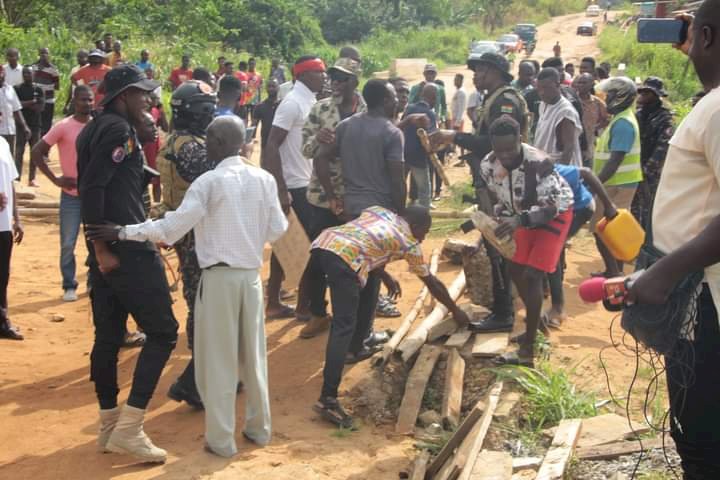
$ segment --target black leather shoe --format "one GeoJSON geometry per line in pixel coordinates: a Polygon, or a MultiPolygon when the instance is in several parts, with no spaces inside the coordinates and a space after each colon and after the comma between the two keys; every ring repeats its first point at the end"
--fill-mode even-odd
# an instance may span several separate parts
{"type": "Polygon", "coordinates": [[[13,340],[24,340],[24,336],[21,334],[17,328],[11,325],[9,321],[5,321],[7,322],[0,323],[0,338],[8,339],[13,340]]]}
{"type": "Polygon", "coordinates": [[[204,406],[200,397],[197,391],[192,391],[177,380],[170,388],[167,394],[169,398],[178,402],[182,402],[184,401],[194,408],[199,410],[203,410],[204,406]]]}
{"type": "Polygon", "coordinates": [[[376,332],[371,332],[369,336],[363,342],[366,347],[371,348],[381,345],[388,342],[390,340],[390,336],[387,331],[378,331],[376,332]]]}
{"type": "Polygon", "coordinates": [[[476,323],[470,323],[468,328],[472,331],[482,333],[507,332],[511,332],[514,324],[514,319],[512,316],[504,317],[500,317],[493,313],[484,319],[476,323]]]}

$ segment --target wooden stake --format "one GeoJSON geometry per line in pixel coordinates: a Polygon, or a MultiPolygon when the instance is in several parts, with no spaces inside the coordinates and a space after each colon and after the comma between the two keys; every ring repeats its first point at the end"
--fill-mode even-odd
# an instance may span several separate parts
{"type": "MultiPolygon", "coordinates": [[[[443,304],[438,304],[435,308],[423,321],[420,325],[401,342],[397,349],[400,353],[403,361],[407,363],[427,340],[430,329],[438,323],[442,322],[449,310],[443,304]]],[[[458,275],[448,289],[451,298],[455,301],[459,298],[465,287],[465,276],[464,271],[460,271],[458,275]]]]}
{"type": "Polygon", "coordinates": [[[421,351],[419,356],[408,377],[405,388],[405,392],[403,397],[398,416],[396,427],[396,433],[407,434],[413,433],[417,417],[420,411],[422,401],[427,384],[436,363],[442,351],[440,347],[436,347],[429,345],[425,345],[421,351]]]}
{"type": "Polygon", "coordinates": [[[422,450],[415,460],[411,476],[410,475],[409,480],[423,480],[425,477],[426,471],[430,456],[430,452],[427,450],[422,450]]]}
{"type": "MultiPolygon", "coordinates": [[[[401,325],[388,342],[384,345],[382,353],[374,362],[374,365],[384,366],[390,357],[407,333],[420,312],[429,293],[428,289],[424,286],[421,290],[413,306],[404,319],[401,325]]],[[[430,266],[430,271],[434,276],[437,272],[440,254],[440,249],[435,249],[431,255],[430,266]]]]}
{"type": "Polygon", "coordinates": [[[553,439],[551,446],[547,453],[538,473],[535,480],[562,480],[566,469],[580,435],[582,420],[578,419],[562,420],[553,439]]]}
{"type": "Polygon", "coordinates": [[[457,349],[453,348],[450,351],[447,362],[443,401],[441,409],[441,416],[445,424],[455,428],[459,423],[461,408],[465,367],[465,361],[460,355],[457,349]]]}
{"type": "Polygon", "coordinates": [[[456,458],[456,463],[461,465],[465,462],[458,480],[469,480],[474,468],[475,463],[482,448],[483,443],[486,436],[502,391],[503,382],[496,382],[491,389],[488,396],[487,405],[482,417],[479,422],[479,430],[473,441],[468,453],[466,459],[460,458],[456,458]]]}

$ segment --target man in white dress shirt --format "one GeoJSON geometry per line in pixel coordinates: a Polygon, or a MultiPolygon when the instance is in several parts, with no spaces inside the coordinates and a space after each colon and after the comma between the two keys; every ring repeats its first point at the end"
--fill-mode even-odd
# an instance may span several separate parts
{"type": "Polygon", "coordinates": [[[270,442],[271,430],[262,285],[259,271],[262,265],[264,244],[278,239],[285,231],[288,224],[279,201],[276,183],[272,175],[259,168],[248,165],[238,153],[244,150],[245,127],[238,117],[225,116],[216,118],[210,125],[207,134],[207,157],[213,163],[223,159],[216,168],[198,177],[191,185],[178,209],[159,220],[121,227],[116,225],[87,225],[87,237],[93,240],[125,240],[161,242],[172,245],[193,228],[199,265],[203,270],[195,306],[195,331],[194,346],[196,383],[206,412],[206,448],[217,455],[229,457],[238,452],[235,440],[235,403],[239,364],[246,387],[246,404],[244,436],[262,447],[270,442]]]}

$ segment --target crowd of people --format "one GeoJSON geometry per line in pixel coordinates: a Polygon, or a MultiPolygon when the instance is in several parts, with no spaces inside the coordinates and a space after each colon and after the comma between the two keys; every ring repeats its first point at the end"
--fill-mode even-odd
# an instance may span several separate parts
{"type": "MultiPolygon", "coordinates": [[[[264,447],[272,435],[264,321],[291,317],[305,323],[298,336],[311,339],[329,329],[321,392],[313,410],[333,424],[349,429],[354,421],[337,400],[344,366],[371,358],[389,338],[373,328],[374,320],[402,290],[384,267],[401,258],[459,323],[479,332],[511,332],[514,328],[513,283],[526,309],[525,332],[510,339],[519,347],[496,358],[496,363],[533,367],[537,332],[560,327],[566,319],[563,285],[566,243],[586,224],[594,234],[606,269],[593,275],[609,278],[623,275],[625,263],[615,258],[596,231],[599,220],[614,218],[620,209],[630,210],[666,255],[637,280],[631,290],[632,300],[661,304],[684,273],[712,266],[720,257],[717,245],[717,143],[711,132],[717,113],[718,0],[707,0],[692,23],[688,45],[681,46],[693,62],[706,93],[676,132],[663,80],[651,76],[639,85],[588,56],[576,66],[562,61],[560,44],[546,61],[522,60],[514,77],[507,57],[491,52],[468,61],[474,89],[466,93],[462,73],[453,77],[455,91],[449,103],[435,64],[425,65],[423,81],[411,86],[405,78],[369,79],[360,90],[363,58],[355,47],[344,47],[330,66],[312,54],[295,60],[289,81],[277,60],[264,82],[252,59],[237,64],[219,57],[217,71],[192,67],[189,54],[169,76],[172,116],[166,117],[149,51],[133,64],[123,54],[122,43],[108,34],[91,51],[79,50],[63,118],[53,123],[60,75],[45,47],[33,65],[20,66],[18,49],[9,48],[0,75],[0,338],[23,339],[8,317],[7,288],[12,246],[23,238],[13,182],[21,179],[26,148],[30,145],[28,185],[37,185],[36,169],[60,189],[60,265],[64,301],[77,301],[75,243],[83,224],[88,248],[88,279],[95,332],[90,368],[100,409],[99,451],[130,454],[147,462],[164,462],[167,454],[143,433],[144,413],[177,340],[178,327],[158,246],[172,246],[178,254],[187,310],[186,330],[192,357],[167,394],[206,412],[205,448],[225,458],[235,455],[235,400],[240,391],[246,392],[244,438],[264,447]],[[506,259],[485,237],[478,246],[492,259],[493,313],[474,324],[431,271],[420,247],[431,226],[432,203],[440,194],[441,179],[418,135],[423,127],[441,161],[452,154],[469,167],[478,208],[498,220],[497,237],[514,239],[515,255],[506,259]],[[264,247],[283,236],[290,222],[298,222],[311,242],[309,259],[297,289],[297,305],[285,305],[283,264],[273,254],[266,288],[260,277],[264,247]],[[129,343],[142,346],[126,405],[118,406],[117,351],[129,343]],[[256,127],[260,127],[260,168],[250,164],[256,127]],[[52,146],[57,146],[61,175],[47,165],[52,146]],[[127,317],[137,322],[138,332],[128,334],[127,317]],[[543,312],[546,287],[552,306],[543,312]],[[389,296],[380,298],[381,284],[389,296]]],[[[673,435],[689,479],[720,469],[712,453],[720,442],[701,422],[718,422],[717,351],[717,277],[709,267],[706,287],[698,298],[697,334],[676,348],[695,347],[698,368],[693,386],[670,383],[673,435]],[[675,393],[686,387],[683,405],[675,393]]]]}

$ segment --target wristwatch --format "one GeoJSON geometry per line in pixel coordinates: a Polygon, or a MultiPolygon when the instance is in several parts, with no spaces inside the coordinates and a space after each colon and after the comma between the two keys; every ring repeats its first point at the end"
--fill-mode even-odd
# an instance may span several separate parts
{"type": "Polygon", "coordinates": [[[124,241],[127,239],[127,235],[125,227],[123,226],[122,228],[121,226],[118,232],[118,240],[123,241],[124,241]]]}

